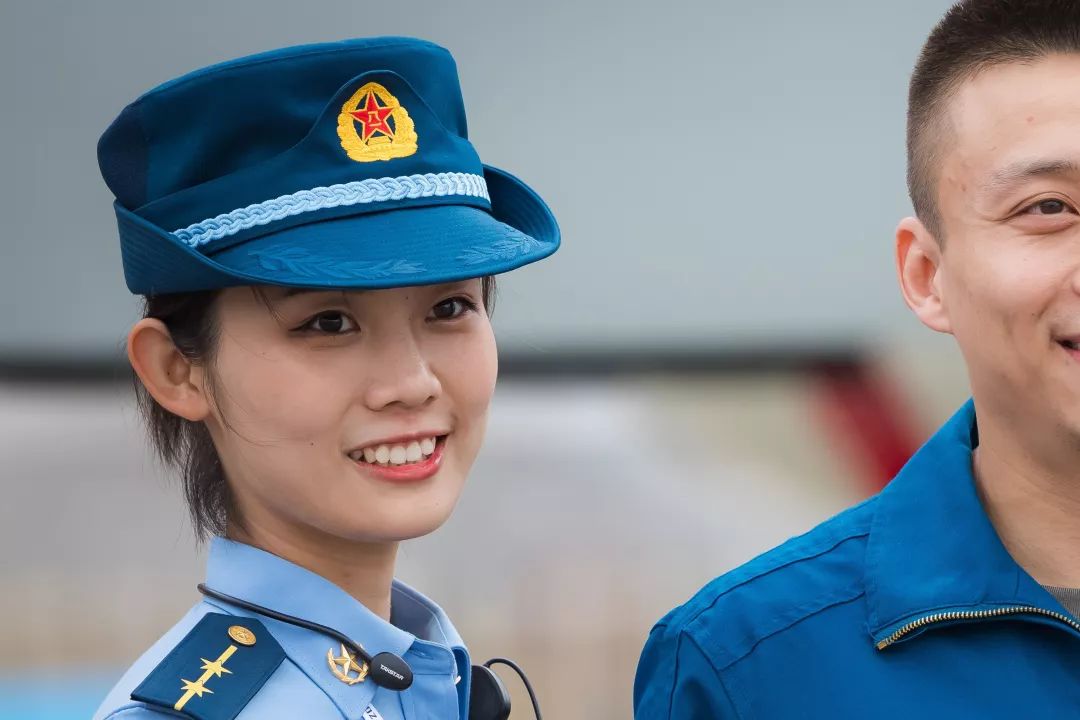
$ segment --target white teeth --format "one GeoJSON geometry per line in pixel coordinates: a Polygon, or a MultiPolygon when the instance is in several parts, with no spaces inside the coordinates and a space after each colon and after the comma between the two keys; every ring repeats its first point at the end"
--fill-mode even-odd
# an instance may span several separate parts
{"type": "Polygon", "coordinates": [[[406,460],[406,450],[403,446],[397,445],[390,448],[390,455],[389,459],[391,464],[397,465],[404,464],[406,460]]]}
{"type": "Polygon", "coordinates": [[[364,461],[368,463],[384,465],[399,465],[418,462],[434,453],[437,447],[437,438],[433,437],[411,442],[406,445],[381,445],[351,452],[350,457],[356,461],[364,461]]]}
{"type": "Polygon", "coordinates": [[[391,458],[391,452],[389,447],[385,445],[381,445],[376,449],[375,456],[376,461],[381,464],[387,464],[391,458]]]}

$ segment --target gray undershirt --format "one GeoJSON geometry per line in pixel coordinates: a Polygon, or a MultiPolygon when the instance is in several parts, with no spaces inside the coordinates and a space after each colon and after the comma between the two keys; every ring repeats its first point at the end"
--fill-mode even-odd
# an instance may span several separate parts
{"type": "Polygon", "coordinates": [[[1064,607],[1075,617],[1080,617],[1080,588],[1062,588],[1050,586],[1043,587],[1064,607]]]}

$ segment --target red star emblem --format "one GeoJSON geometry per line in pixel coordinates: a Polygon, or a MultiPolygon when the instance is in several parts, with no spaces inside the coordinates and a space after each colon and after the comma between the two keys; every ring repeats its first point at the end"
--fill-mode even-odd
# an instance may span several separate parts
{"type": "Polygon", "coordinates": [[[354,118],[362,124],[361,140],[366,143],[375,132],[380,132],[388,137],[393,138],[393,133],[387,121],[393,111],[392,107],[384,107],[379,105],[374,92],[368,92],[365,103],[362,108],[350,113],[354,118]]]}

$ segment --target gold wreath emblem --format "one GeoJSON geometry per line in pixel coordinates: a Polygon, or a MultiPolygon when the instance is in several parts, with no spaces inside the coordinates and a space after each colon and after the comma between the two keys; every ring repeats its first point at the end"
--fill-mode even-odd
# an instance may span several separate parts
{"type": "Polygon", "coordinates": [[[357,90],[344,104],[338,117],[337,131],[343,148],[351,159],[358,162],[367,162],[406,157],[415,153],[418,148],[418,137],[412,120],[403,106],[386,88],[376,82],[369,82],[357,90]]]}
{"type": "Polygon", "coordinates": [[[331,648],[327,653],[327,659],[330,670],[336,678],[350,686],[364,681],[368,675],[369,669],[367,663],[357,663],[342,643],[340,656],[335,657],[331,648]],[[355,676],[349,674],[355,672],[355,676]]]}

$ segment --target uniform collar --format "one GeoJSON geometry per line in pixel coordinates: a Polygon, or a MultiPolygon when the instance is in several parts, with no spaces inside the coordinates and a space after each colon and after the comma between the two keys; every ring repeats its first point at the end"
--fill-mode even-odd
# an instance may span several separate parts
{"type": "Polygon", "coordinates": [[[1021,605],[1054,609],[1055,605],[1048,593],[1013,560],[995,531],[978,497],[972,467],[972,450],[979,444],[974,405],[970,399],[914,456],[879,496],[867,544],[866,569],[866,591],[869,629],[876,642],[918,616],[949,610],[966,610],[1021,605]]]}
{"type": "Polygon", "coordinates": [[[464,642],[444,611],[434,602],[403,582],[394,579],[392,589],[392,604],[391,625],[404,631],[418,639],[427,641],[453,649],[464,649],[464,642]]]}
{"type": "MultiPolygon", "coordinates": [[[[421,675],[454,675],[457,671],[457,656],[467,656],[461,637],[440,607],[417,591],[395,580],[392,589],[392,622],[385,621],[339,587],[321,576],[284,559],[254,547],[222,538],[213,538],[209,549],[206,583],[212,590],[292,616],[333,628],[361,645],[371,654],[390,652],[405,658],[418,682],[421,675]]],[[[377,687],[370,681],[350,686],[333,677],[326,659],[327,649],[337,655],[341,652],[338,642],[324,635],[252,613],[236,606],[211,600],[210,604],[224,606],[229,612],[259,617],[283,647],[287,655],[326,692],[347,718],[361,718],[363,710],[371,702],[377,687]]]]}

